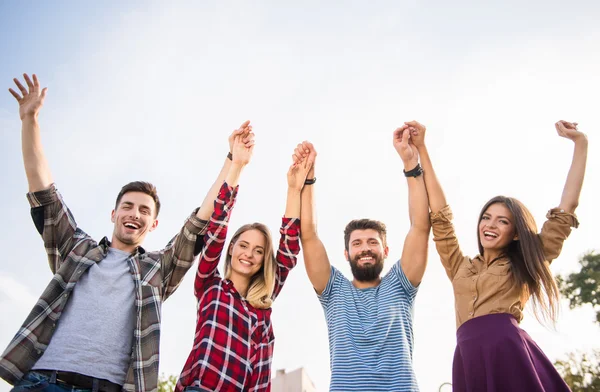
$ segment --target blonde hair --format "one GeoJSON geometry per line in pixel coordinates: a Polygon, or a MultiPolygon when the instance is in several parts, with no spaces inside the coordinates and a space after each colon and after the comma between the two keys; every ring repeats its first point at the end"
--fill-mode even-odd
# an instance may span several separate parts
{"type": "Polygon", "coordinates": [[[233,236],[227,248],[227,253],[225,261],[224,278],[229,279],[232,271],[231,264],[231,249],[243,233],[250,230],[257,230],[262,233],[265,238],[265,246],[262,267],[251,278],[245,298],[253,307],[260,309],[269,309],[272,305],[273,299],[272,299],[274,288],[277,264],[273,249],[273,241],[269,230],[266,225],[259,223],[252,223],[244,225],[237,230],[233,236]]]}

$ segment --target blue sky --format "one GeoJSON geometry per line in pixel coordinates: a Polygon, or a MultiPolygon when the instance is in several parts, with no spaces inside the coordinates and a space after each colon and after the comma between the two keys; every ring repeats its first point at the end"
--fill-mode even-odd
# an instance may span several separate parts
{"type": "MultiPolygon", "coordinates": [[[[50,279],[42,244],[32,224],[24,195],[27,189],[20,151],[20,125],[16,103],[6,90],[22,72],[36,73],[49,92],[40,118],[45,149],[57,184],[82,228],[96,238],[111,234],[110,212],[120,185],[140,178],[157,184],[163,204],[159,228],[146,239],[146,248],[159,248],[168,241],[211,184],[227,151],[227,134],[244,120],[252,120],[257,137],[256,155],[241,179],[239,200],[231,220],[232,229],[251,221],[263,221],[276,233],[285,202],[285,174],[293,148],[301,140],[311,140],[319,151],[317,197],[320,233],[334,265],[350,276],[343,254],[343,228],[350,219],[364,216],[382,220],[388,225],[391,248],[387,268],[399,257],[408,226],[406,188],[391,140],[392,130],[404,121],[416,119],[427,125],[429,149],[454,212],[459,241],[468,255],[476,252],[475,224],[479,208],[496,193],[520,198],[532,211],[540,227],[547,210],[558,204],[572,153],[571,143],[558,137],[552,124],[561,119],[577,121],[590,140],[588,170],[578,213],[581,223],[551,267],[556,274],[573,271],[582,252],[600,248],[595,224],[600,218],[595,202],[600,190],[598,131],[600,6],[597,2],[425,1],[363,2],[101,2],[0,2],[0,86],[0,161],[4,186],[0,196],[5,224],[0,229],[0,243],[6,259],[0,266],[0,313],[11,316],[0,322],[0,347],[7,344],[50,279]]],[[[300,261],[275,305],[273,317],[277,337],[273,369],[305,366],[319,391],[326,391],[329,383],[327,336],[323,314],[300,261]]],[[[416,300],[414,365],[422,391],[432,391],[449,379],[455,338],[452,290],[431,243],[428,269],[416,300]]],[[[190,272],[175,295],[164,306],[161,371],[178,375],[192,344],[195,310],[190,272]]],[[[572,311],[564,304],[556,332],[540,326],[529,313],[522,324],[552,360],[573,349],[585,349],[600,336],[591,307],[572,311]]],[[[0,392],[9,388],[0,382],[0,392]]]]}

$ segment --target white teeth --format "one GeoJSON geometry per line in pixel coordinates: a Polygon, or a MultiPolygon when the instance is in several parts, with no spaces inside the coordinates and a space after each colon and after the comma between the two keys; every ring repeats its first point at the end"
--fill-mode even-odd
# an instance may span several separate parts
{"type": "Polygon", "coordinates": [[[249,262],[244,260],[239,259],[240,263],[246,265],[251,265],[253,264],[249,262]]]}
{"type": "Polygon", "coordinates": [[[125,223],[124,225],[129,228],[137,229],[138,227],[135,225],[131,223],[125,223]]]}
{"type": "Polygon", "coordinates": [[[484,231],[484,235],[487,236],[493,236],[491,237],[496,238],[499,236],[496,234],[488,231],[484,231]]]}

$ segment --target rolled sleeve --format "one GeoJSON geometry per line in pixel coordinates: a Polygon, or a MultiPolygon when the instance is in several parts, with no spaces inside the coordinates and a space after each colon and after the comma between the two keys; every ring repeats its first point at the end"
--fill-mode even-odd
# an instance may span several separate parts
{"type": "Polygon", "coordinates": [[[579,225],[579,221],[575,215],[558,208],[550,209],[546,216],[547,219],[542,227],[539,237],[542,243],[545,258],[549,263],[560,255],[565,240],[567,239],[571,232],[572,228],[577,228],[579,225]]]}
{"type": "Polygon", "coordinates": [[[43,207],[58,201],[60,197],[56,185],[52,183],[49,188],[39,191],[33,192],[29,192],[26,196],[29,202],[31,208],[43,207]]]}
{"type": "Polygon", "coordinates": [[[460,249],[453,224],[452,225],[453,214],[448,204],[439,211],[435,213],[431,213],[430,217],[435,245],[443,265],[449,278],[452,279],[465,258],[460,249]]]}

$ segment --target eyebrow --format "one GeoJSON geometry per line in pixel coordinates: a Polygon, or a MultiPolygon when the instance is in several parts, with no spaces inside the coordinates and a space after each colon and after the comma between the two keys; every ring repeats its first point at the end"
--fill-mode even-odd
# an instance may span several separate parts
{"type": "MultiPolygon", "coordinates": [[[[136,205],[132,202],[128,201],[124,201],[120,203],[122,204],[121,205],[133,206],[136,205]]],[[[140,204],[140,209],[146,209],[150,211],[151,211],[151,207],[147,205],[143,204],[140,204]]]]}
{"type": "MultiPolygon", "coordinates": [[[[499,215],[498,218],[502,218],[512,222],[511,219],[505,216],[499,215]]],[[[492,217],[490,216],[492,215],[486,212],[482,216],[492,217]]]]}
{"type": "MultiPolygon", "coordinates": [[[[239,242],[242,242],[249,245],[251,244],[247,241],[243,240],[239,240],[239,242]]],[[[264,247],[259,245],[257,246],[256,247],[256,248],[260,248],[264,250],[264,247]]]]}

